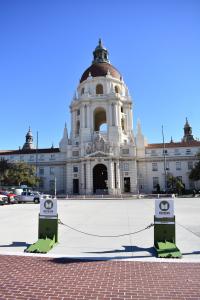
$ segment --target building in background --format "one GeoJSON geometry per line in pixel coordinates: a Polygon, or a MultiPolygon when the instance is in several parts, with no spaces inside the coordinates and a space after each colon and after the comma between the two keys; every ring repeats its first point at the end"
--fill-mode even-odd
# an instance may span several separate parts
{"type": "Polygon", "coordinates": [[[63,136],[59,144],[59,148],[38,149],[34,147],[32,133],[30,129],[26,135],[26,140],[21,150],[14,150],[0,151],[0,157],[12,161],[23,161],[36,165],[37,175],[41,178],[39,190],[49,192],[54,192],[55,177],[57,184],[57,192],[64,194],[104,194],[119,195],[123,193],[151,193],[159,186],[161,190],[166,190],[166,176],[171,175],[179,178],[184,184],[186,189],[193,189],[193,183],[189,180],[188,176],[196,160],[196,155],[200,150],[200,142],[194,139],[191,128],[187,119],[184,128],[184,134],[182,141],[166,143],[148,144],[142,133],[141,126],[138,122],[136,135],[134,137],[133,126],[133,113],[132,109],[133,103],[126,85],[120,72],[110,63],[108,51],[100,41],[93,53],[93,60],[91,66],[83,72],[76,92],[71,102],[70,108],[71,116],[71,132],[68,136],[67,126],[65,125],[63,136]]]}

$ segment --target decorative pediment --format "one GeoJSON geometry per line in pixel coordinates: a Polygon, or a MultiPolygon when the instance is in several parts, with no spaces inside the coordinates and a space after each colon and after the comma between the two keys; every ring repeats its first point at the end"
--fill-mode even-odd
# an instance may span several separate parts
{"type": "Polygon", "coordinates": [[[89,154],[88,157],[109,157],[110,155],[104,152],[100,151],[96,151],[96,152],[89,154]]]}

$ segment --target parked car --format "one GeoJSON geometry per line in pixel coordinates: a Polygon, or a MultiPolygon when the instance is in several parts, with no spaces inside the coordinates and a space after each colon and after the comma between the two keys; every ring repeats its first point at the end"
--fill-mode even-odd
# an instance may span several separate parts
{"type": "Polygon", "coordinates": [[[26,192],[22,192],[20,196],[19,194],[17,197],[16,196],[18,203],[22,203],[29,202],[39,203],[41,198],[42,198],[41,194],[38,192],[28,191],[30,192],[24,191],[26,192]]]}
{"type": "Polygon", "coordinates": [[[0,191],[0,194],[4,195],[8,197],[8,204],[13,204],[17,203],[16,195],[17,197],[17,195],[11,192],[7,191],[0,191]]]}
{"type": "Polygon", "coordinates": [[[0,205],[3,205],[8,203],[8,197],[4,195],[0,194],[0,205]]]}

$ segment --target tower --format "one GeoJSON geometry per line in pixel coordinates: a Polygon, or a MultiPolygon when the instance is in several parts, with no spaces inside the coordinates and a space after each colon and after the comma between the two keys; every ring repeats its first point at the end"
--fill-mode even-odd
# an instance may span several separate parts
{"type": "Polygon", "coordinates": [[[67,190],[72,193],[91,194],[101,194],[105,193],[114,194],[119,194],[125,191],[130,192],[135,192],[137,184],[135,146],[133,132],[132,101],[127,88],[119,71],[110,63],[108,50],[104,47],[100,38],[98,45],[93,52],[93,57],[92,64],[83,72],[76,92],[73,98],[70,106],[71,114],[71,130],[70,139],[65,151],[62,142],[59,149],[63,152],[66,152],[67,162],[67,190]]]}
{"type": "Polygon", "coordinates": [[[22,150],[36,149],[35,148],[35,147],[33,143],[33,135],[31,131],[30,126],[29,129],[26,135],[26,140],[23,146],[22,150]]]}
{"type": "Polygon", "coordinates": [[[182,141],[185,142],[189,142],[194,140],[194,138],[192,134],[192,128],[189,124],[188,120],[186,117],[186,122],[184,126],[184,135],[182,141]]]}

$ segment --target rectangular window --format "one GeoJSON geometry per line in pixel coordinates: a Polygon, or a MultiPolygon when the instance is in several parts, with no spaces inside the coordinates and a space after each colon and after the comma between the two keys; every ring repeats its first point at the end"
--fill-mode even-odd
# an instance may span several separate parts
{"type": "Polygon", "coordinates": [[[129,171],[129,164],[128,163],[124,163],[124,171],[129,171]]]}
{"type": "Polygon", "coordinates": [[[74,173],[78,172],[78,167],[76,166],[73,167],[73,171],[74,173]]]}
{"type": "Polygon", "coordinates": [[[157,188],[159,183],[159,178],[157,177],[153,177],[153,189],[157,188]]]}
{"type": "Polygon", "coordinates": [[[50,175],[54,175],[55,173],[55,168],[54,167],[50,167],[50,175]]]}
{"type": "Polygon", "coordinates": [[[125,155],[129,154],[129,149],[122,149],[122,154],[125,155]]]}
{"type": "Polygon", "coordinates": [[[41,161],[44,161],[44,154],[41,154],[39,157],[40,162],[41,161]]]}
{"type": "Polygon", "coordinates": [[[181,162],[177,161],[179,162],[176,162],[176,170],[181,170],[181,162]]]}
{"type": "Polygon", "coordinates": [[[50,160],[55,160],[55,154],[51,154],[50,156],[50,160]]]}
{"type": "Polygon", "coordinates": [[[34,155],[30,155],[30,161],[34,161],[34,155]]]}
{"type": "Polygon", "coordinates": [[[72,151],[72,156],[76,156],[75,157],[79,156],[79,151],[75,150],[77,151],[72,151]]]}
{"type": "Polygon", "coordinates": [[[77,116],[80,115],[80,109],[78,109],[77,112],[77,116]]]}
{"type": "Polygon", "coordinates": [[[39,174],[40,176],[44,175],[44,168],[39,168],[39,174]]]}
{"type": "Polygon", "coordinates": [[[157,155],[156,150],[151,150],[151,156],[156,156],[157,155]]]}
{"type": "Polygon", "coordinates": [[[193,161],[188,161],[188,170],[192,170],[193,168],[193,161]]]}
{"type": "Polygon", "coordinates": [[[158,171],[158,167],[157,163],[152,163],[152,171],[158,171]]]}
{"type": "Polygon", "coordinates": [[[191,149],[186,149],[186,155],[190,155],[191,153],[191,149]]]}
{"type": "Polygon", "coordinates": [[[180,153],[179,149],[175,149],[174,152],[175,155],[180,155],[180,153]]]}

